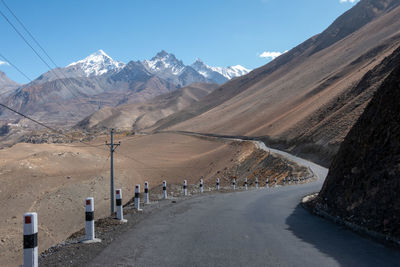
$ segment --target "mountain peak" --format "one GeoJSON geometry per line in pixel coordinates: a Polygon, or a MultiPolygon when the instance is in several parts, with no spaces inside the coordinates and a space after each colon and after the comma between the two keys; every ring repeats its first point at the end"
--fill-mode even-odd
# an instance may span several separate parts
{"type": "Polygon", "coordinates": [[[91,54],[90,56],[102,56],[110,58],[110,56],[109,56],[101,49],[99,49],[99,50],[91,54]]]}
{"type": "Polygon", "coordinates": [[[91,54],[85,58],[76,62],[71,63],[66,67],[76,67],[81,68],[87,77],[92,76],[96,76],[104,74],[109,71],[113,71],[118,70],[124,67],[125,65],[124,63],[120,62],[114,60],[109,56],[101,49],[91,54]]]}
{"type": "Polygon", "coordinates": [[[163,72],[167,70],[169,70],[172,74],[176,75],[180,73],[185,67],[185,66],[182,61],[177,59],[174,54],[169,53],[164,50],[158,52],[151,60],[147,60],[143,61],[143,63],[149,71],[154,73],[163,72]]]}
{"type": "Polygon", "coordinates": [[[153,59],[156,58],[163,58],[169,56],[170,54],[164,50],[161,50],[161,51],[157,53],[155,57],[153,57],[153,59]]]}
{"type": "Polygon", "coordinates": [[[195,64],[196,63],[200,63],[204,64],[204,61],[201,59],[199,58],[198,57],[194,63],[195,64]]]}

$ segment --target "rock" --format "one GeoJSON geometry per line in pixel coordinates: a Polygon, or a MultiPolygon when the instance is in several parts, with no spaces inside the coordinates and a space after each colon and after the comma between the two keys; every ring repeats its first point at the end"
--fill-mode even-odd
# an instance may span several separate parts
{"type": "Polygon", "coordinates": [[[400,47],[392,59],[398,67],[386,78],[357,122],[346,137],[333,161],[327,178],[317,199],[317,205],[332,215],[342,218],[347,218],[353,223],[390,236],[400,238],[400,215],[400,169],[399,165],[400,151],[400,47]]]}

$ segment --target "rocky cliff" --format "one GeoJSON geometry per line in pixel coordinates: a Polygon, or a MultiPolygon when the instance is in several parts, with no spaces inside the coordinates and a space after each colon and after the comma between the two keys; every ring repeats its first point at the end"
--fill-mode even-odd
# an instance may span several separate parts
{"type": "Polygon", "coordinates": [[[400,190],[400,63],[400,54],[396,57],[397,67],[386,79],[376,93],[364,112],[346,137],[333,161],[326,181],[316,201],[317,208],[352,223],[373,231],[379,232],[393,237],[400,238],[400,190]]]}

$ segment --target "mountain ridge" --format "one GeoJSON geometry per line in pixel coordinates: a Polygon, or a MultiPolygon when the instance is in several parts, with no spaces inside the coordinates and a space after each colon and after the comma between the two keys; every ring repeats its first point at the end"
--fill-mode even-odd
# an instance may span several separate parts
{"type": "MultiPolygon", "coordinates": [[[[336,40],[336,36],[331,37],[334,42],[322,42],[327,30],[311,38],[264,66],[254,70],[245,76],[229,81],[200,101],[188,108],[170,116],[157,123],[152,130],[177,130],[232,135],[263,136],[272,143],[279,144],[284,148],[314,160],[320,159],[320,164],[328,165],[343,139],[365,107],[379,83],[374,83],[350,99],[345,97],[370,70],[378,65],[400,45],[400,24],[397,19],[400,15],[400,2],[382,0],[386,8],[372,19],[366,16],[365,23],[360,23],[358,29],[354,29],[340,40],[336,40]],[[332,111],[331,104],[340,101],[341,109],[332,111]],[[320,43],[325,43],[324,49],[320,49],[320,43]],[[346,104],[345,99],[350,102],[346,104]]],[[[349,13],[362,12],[370,6],[361,2],[349,13]]],[[[380,82],[384,79],[390,69],[376,79],[380,82]]],[[[333,25],[344,24],[342,15],[333,25]]]]}

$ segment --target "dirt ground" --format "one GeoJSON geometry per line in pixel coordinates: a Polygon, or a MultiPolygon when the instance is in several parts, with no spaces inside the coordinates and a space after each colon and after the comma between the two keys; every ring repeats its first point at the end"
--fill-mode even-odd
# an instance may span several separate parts
{"type": "MultiPolygon", "coordinates": [[[[84,198],[91,196],[95,198],[95,219],[101,218],[109,215],[109,152],[104,144],[108,137],[102,136],[91,142],[92,147],[81,143],[65,144],[36,144],[20,143],[12,147],[0,150],[0,215],[0,266],[14,266],[22,262],[22,217],[25,212],[33,211],[38,213],[39,229],[39,252],[63,241],[84,226],[84,198]]],[[[236,142],[170,134],[157,134],[153,135],[132,136],[116,135],[115,141],[122,141],[115,154],[115,188],[122,188],[125,202],[132,197],[135,184],[143,184],[145,180],[149,181],[151,187],[159,187],[163,179],[172,184],[181,184],[185,178],[189,184],[197,184],[202,177],[205,181],[215,180],[217,175],[227,170],[232,170],[237,163],[242,160],[243,155],[250,155],[254,147],[236,142]]]]}

